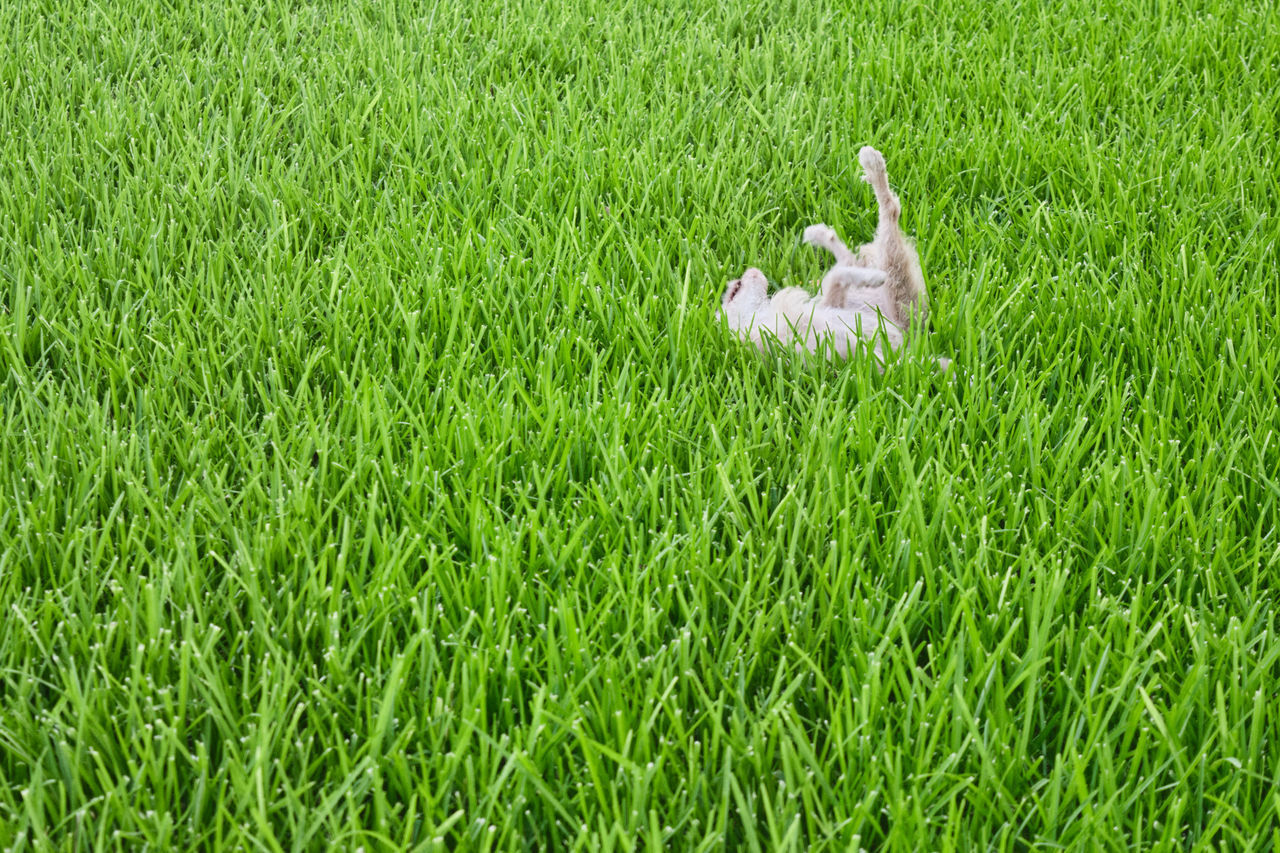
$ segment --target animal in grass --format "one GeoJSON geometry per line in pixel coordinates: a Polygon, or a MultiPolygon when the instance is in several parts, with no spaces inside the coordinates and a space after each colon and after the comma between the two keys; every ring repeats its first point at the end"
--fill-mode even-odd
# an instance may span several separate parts
{"type": "MultiPolygon", "coordinates": [[[[827,343],[826,353],[846,358],[862,344],[870,344],[879,364],[883,364],[885,344],[893,351],[902,345],[907,330],[922,327],[928,312],[925,289],[918,253],[899,225],[902,206],[890,187],[883,155],[872,147],[863,147],[859,154],[865,181],[871,184],[878,202],[879,218],[874,240],[853,253],[829,226],[815,223],[804,230],[803,241],[832,253],[836,263],[825,275],[815,296],[802,288],[785,288],[768,297],[768,282],[760,270],[750,267],[741,278],[729,282],[722,298],[720,313],[738,337],[763,351],[769,338],[799,350],[815,353],[827,343]]],[[[950,365],[949,359],[937,359],[944,370],[950,365]]]]}

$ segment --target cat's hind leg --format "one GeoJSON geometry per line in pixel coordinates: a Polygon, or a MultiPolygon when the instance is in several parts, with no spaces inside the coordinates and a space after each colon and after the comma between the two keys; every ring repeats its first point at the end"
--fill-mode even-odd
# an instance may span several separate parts
{"type": "Polygon", "coordinates": [[[897,227],[901,212],[900,201],[889,185],[885,160],[879,151],[869,146],[864,146],[859,153],[859,160],[864,170],[863,180],[871,185],[875,193],[879,209],[879,229],[886,226],[897,227]]]}
{"type": "Polygon", "coordinates": [[[868,145],[860,150],[859,159],[864,171],[864,180],[871,185],[876,195],[879,211],[879,219],[874,241],[862,250],[874,260],[875,265],[886,271],[898,317],[892,318],[905,328],[913,318],[923,321],[927,312],[924,293],[924,282],[916,250],[900,229],[901,204],[888,182],[886,165],[882,154],[868,145]]]}

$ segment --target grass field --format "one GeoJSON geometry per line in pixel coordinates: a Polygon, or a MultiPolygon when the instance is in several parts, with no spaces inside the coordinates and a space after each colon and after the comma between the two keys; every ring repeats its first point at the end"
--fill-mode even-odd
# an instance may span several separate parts
{"type": "Polygon", "coordinates": [[[1280,342],[1278,263],[1280,14],[1273,3],[985,2],[846,4],[691,0],[286,3],[0,0],[0,850],[628,850],[1269,849],[1280,840],[1280,342]],[[825,220],[853,240],[869,237],[876,212],[855,157],[864,143],[884,151],[932,290],[933,328],[881,376],[864,360],[834,367],[754,357],[713,316],[725,280],[756,264],[777,284],[814,281],[827,260],[796,241],[804,225],[825,220]],[[927,365],[936,354],[956,359],[945,377],[927,365]]]}

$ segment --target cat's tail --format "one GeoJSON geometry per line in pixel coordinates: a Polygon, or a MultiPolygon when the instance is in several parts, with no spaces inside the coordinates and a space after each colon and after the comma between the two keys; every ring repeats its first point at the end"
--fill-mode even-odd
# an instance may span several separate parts
{"type": "Polygon", "coordinates": [[[887,274],[898,316],[894,319],[905,329],[914,322],[924,323],[928,310],[925,288],[918,255],[910,239],[902,233],[899,223],[901,212],[900,200],[890,188],[883,154],[868,145],[860,150],[859,158],[864,170],[864,180],[870,184],[875,192],[879,209],[879,220],[873,245],[878,253],[877,263],[887,274]]]}

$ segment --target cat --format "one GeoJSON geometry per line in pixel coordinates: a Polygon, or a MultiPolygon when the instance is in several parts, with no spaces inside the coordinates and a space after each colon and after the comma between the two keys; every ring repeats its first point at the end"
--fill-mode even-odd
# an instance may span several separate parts
{"type": "Polygon", "coordinates": [[[872,343],[878,362],[883,362],[883,347],[886,342],[892,351],[903,343],[903,331],[888,319],[892,310],[884,271],[854,266],[836,266],[824,277],[817,297],[800,287],[785,288],[768,297],[768,281],[759,269],[749,268],[741,278],[729,283],[722,302],[722,314],[739,337],[764,352],[769,339],[815,354],[824,343],[831,344],[828,353],[846,359],[863,343],[872,343]]]}
{"type": "MultiPolygon", "coordinates": [[[[918,253],[899,227],[901,204],[889,186],[884,158],[880,152],[868,146],[858,152],[866,183],[870,183],[876,195],[880,218],[874,240],[853,253],[830,227],[822,223],[809,226],[803,233],[804,242],[832,253],[836,262],[821,281],[817,296],[802,288],[787,288],[767,297],[767,280],[760,270],[750,267],[742,277],[728,283],[720,307],[721,315],[739,338],[763,351],[768,338],[813,354],[828,343],[827,354],[847,358],[863,343],[870,343],[879,365],[883,365],[885,344],[893,351],[902,345],[907,329],[922,326],[928,311],[924,282],[918,253]]],[[[937,359],[944,370],[950,365],[949,359],[937,359]]]]}

